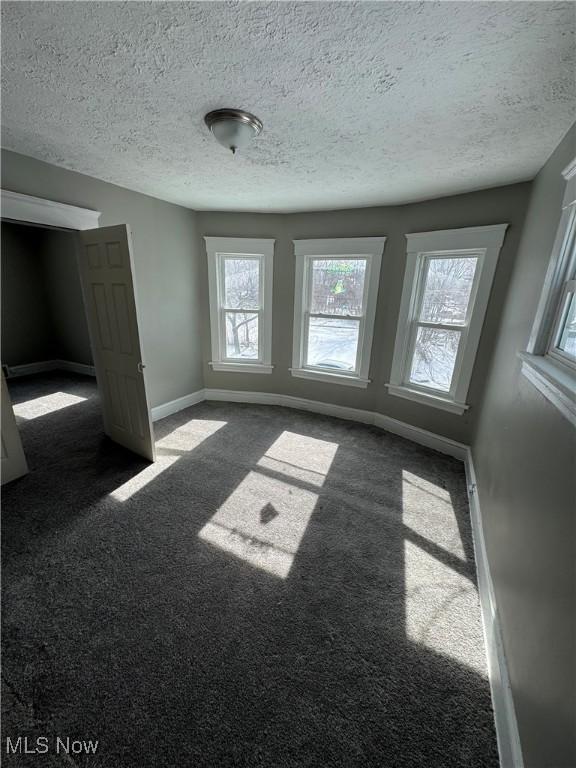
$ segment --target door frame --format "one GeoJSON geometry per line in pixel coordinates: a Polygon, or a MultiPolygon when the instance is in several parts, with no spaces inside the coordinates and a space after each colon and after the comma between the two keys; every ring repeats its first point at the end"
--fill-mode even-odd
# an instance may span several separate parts
{"type": "Polygon", "coordinates": [[[3,219],[40,225],[44,225],[73,230],[98,229],[101,212],[54,201],[35,197],[7,190],[0,189],[1,216],[3,219]]]}

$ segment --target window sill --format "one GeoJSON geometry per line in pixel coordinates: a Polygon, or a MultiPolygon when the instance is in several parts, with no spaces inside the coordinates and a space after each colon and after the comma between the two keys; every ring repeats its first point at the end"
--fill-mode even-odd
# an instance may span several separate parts
{"type": "Polygon", "coordinates": [[[291,376],[312,380],[317,380],[326,383],[331,383],[362,388],[366,388],[371,380],[361,378],[357,376],[350,376],[339,374],[300,368],[290,368],[291,376]]]}
{"type": "Polygon", "coordinates": [[[470,407],[466,404],[457,402],[441,396],[430,394],[404,386],[389,383],[386,384],[389,394],[397,396],[447,411],[456,414],[461,415],[470,407]]]}
{"type": "Polygon", "coordinates": [[[215,371],[222,372],[252,373],[261,374],[271,374],[274,366],[266,364],[244,362],[240,363],[224,362],[216,362],[209,362],[210,367],[215,371]]]}
{"type": "Polygon", "coordinates": [[[545,356],[534,355],[521,351],[518,355],[522,361],[521,373],[576,427],[576,376],[561,364],[556,362],[545,356]]]}

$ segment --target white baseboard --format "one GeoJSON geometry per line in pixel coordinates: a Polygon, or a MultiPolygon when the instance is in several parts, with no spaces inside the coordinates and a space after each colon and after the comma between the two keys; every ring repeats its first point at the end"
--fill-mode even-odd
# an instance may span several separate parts
{"type": "Polygon", "coordinates": [[[500,761],[501,768],[523,768],[524,764],[514,706],[495,595],[486,550],[481,512],[476,482],[476,477],[471,450],[467,447],[465,461],[471,523],[477,571],[479,596],[483,623],[488,672],[491,690],[500,761]]]}
{"type": "Polygon", "coordinates": [[[466,445],[423,429],[392,418],[379,413],[373,413],[375,426],[412,441],[451,456],[461,461],[465,461],[468,449],[466,445]]]}
{"type": "Polygon", "coordinates": [[[64,360],[47,360],[33,363],[14,366],[8,366],[8,378],[13,378],[51,371],[60,370],[78,373],[84,375],[95,376],[95,370],[93,366],[64,360]]]}
{"type": "Polygon", "coordinates": [[[205,390],[202,389],[188,395],[160,405],[152,408],[151,413],[152,421],[154,422],[201,402],[205,399],[205,390]]]}
{"type": "Polygon", "coordinates": [[[348,420],[354,420],[364,423],[373,424],[373,413],[368,411],[335,405],[328,403],[274,393],[238,391],[215,389],[205,389],[205,395],[207,400],[273,405],[314,412],[348,420]]]}
{"type": "Polygon", "coordinates": [[[466,457],[467,446],[463,444],[375,412],[347,407],[280,394],[270,393],[236,391],[216,389],[205,389],[205,399],[221,401],[276,405],[323,414],[376,426],[380,428],[464,461],[466,457]]]}

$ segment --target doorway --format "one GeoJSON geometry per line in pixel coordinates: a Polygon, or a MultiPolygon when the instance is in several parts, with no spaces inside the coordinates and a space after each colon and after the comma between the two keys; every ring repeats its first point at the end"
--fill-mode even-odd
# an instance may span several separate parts
{"type": "MultiPolygon", "coordinates": [[[[55,450],[54,440],[63,441],[58,428],[67,424],[77,429],[86,401],[91,400],[92,409],[98,413],[98,396],[93,359],[77,263],[77,232],[36,226],[18,222],[1,221],[1,298],[2,312],[1,335],[2,364],[7,386],[3,388],[3,406],[11,403],[15,419],[10,419],[12,430],[17,429],[26,451],[28,468],[35,469],[38,443],[47,443],[48,452],[55,450]]],[[[2,480],[6,483],[15,478],[15,473],[4,471],[2,480]]],[[[10,432],[10,426],[3,425],[3,433],[10,432]]],[[[19,456],[22,469],[24,455],[21,450],[19,456]]]]}
{"type": "MultiPolygon", "coordinates": [[[[2,191],[2,215],[3,241],[10,246],[3,253],[3,275],[12,293],[3,316],[3,373],[11,377],[59,370],[96,376],[105,433],[113,440],[151,461],[155,459],[153,433],[142,358],[130,234],[127,225],[97,228],[100,213],[2,191]]],[[[15,444],[15,434],[8,435],[13,419],[4,419],[2,427],[2,476],[11,479],[26,472],[25,460],[16,474],[3,446],[15,444]]],[[[51,405],[43,400],[44,408],[51,405]]]]}
{"type": "Polygon", "coordinates": [[[2,362],[9,378],[43,372],[54,367],[95,376],[92,352],[77,262],[77,233],[71,230],[61,230],[2,220],[1,233],[2,259],[2,362]]]}

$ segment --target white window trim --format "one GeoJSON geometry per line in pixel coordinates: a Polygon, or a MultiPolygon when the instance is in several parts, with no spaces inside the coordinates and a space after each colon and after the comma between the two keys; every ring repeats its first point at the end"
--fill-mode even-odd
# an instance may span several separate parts
{"type": "Polygon", "coordinates": [[[553,246],[549,264],[526,352],[532,355],[545,355],[558,301],[568,267],[567,239],[571,221],[576,214],[576,158],[563,172],[563,177],[567,181],[562,207],[562,212],[553,246]]]}
{"type": "Polygon", "coordinates": [[[573,372],[563,365],[557,363],[548,356],[538,356],[520,351],[519,356],[522,361],[521,371],[524,377],[534,385],[571,423],[576,427],[576,389],[573,372]]]}
{"type": "Polygon", "coordinates": [[[566,184],[562,207],[562,211],[543,287],[526,351],[518,353],[522,361],[521,373],[576,427],[576,377],[572,361],[564,359],[552,349],[558,326],[558,315],[561,310],[561,302],[565,284],[573,267],[570,251],[570,232],[572,227],[576,226],[576,158],[561,172],[566,184]]]}
{"type": "Polygon", "coordinates": [[[293,240],[296,261],[294,315],[293,362],[290,372],[295,377],[348,386],[366,388],[371,381],[368,377],[374,328],[381,263],[386,237],[367,237],[363,238],[345,238],[293,240]],[[363,257],[367,260],[364,290],[364,315],[361,319],[357,363],[356,373],[334,372],[315,367],[304,365],[306,351],[304,330],[306,309],[309,299],[309,265],[312,259],[317,257],[338,258],[363,257]]]}
{"type": "Polygon", "coordinates": [[[208,363],[214,371],[225,372],[271,374],[274,367],[271,362],[272,340],[272,308],[274,239],[265,239],[234,237],[204,237],[207,250],[212,360],[208,363]],[[259,359],[237,361],[225,358],[224,336],[223,313],[220,305],[221,255],[259,258],[261,263],[260,278],[260,288],[262,303],[259,313],[259,359]]]}
{"type": "Polygon", "coordinates": [[[407,258],[390,381],[387,385],[389,394],[401,397],[461,415],[469,408],[466,399],[499,254],[508,224],[459,229],[407,234],[407,258]],[[413,346],[412,331],[415,321],[414,315],[421,288],[419,277],[424,257],[467,251],[479,257],[461,343],[456,361],[450,392],[444,394],[440,391],[408,383],[410,355],[413,346]]]}

